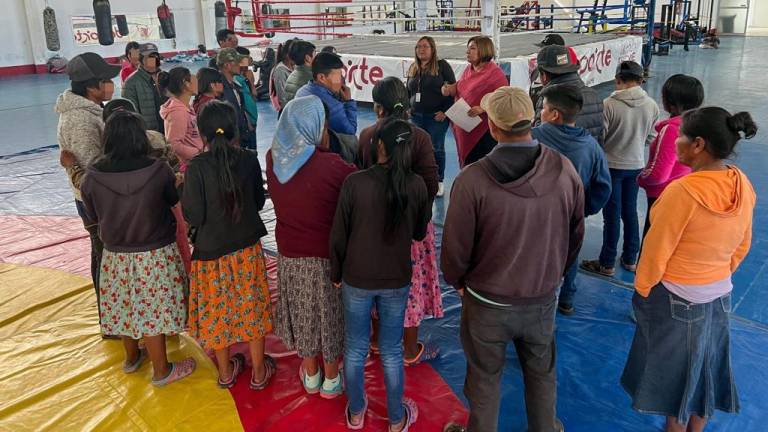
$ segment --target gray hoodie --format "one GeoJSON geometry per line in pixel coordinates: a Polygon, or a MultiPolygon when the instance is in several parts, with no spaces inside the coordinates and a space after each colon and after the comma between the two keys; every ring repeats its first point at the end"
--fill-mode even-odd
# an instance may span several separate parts
{"type": "Polygon", "coordinates": [[[649,144],[655,137],[654,126],[659,117],[659,109],[656,103],[641,87],[637,86],[624,90],[617,90],[604,100],[603,120],[604,124],[604,138],[603,143],[608,162],[609,168],[613,169],[632,170],[641,169],[645,167],[644,152],[644,146],[649,144]]]}
{"type": "MultiPolygon", "coordinates": [[[[103,153],[101,141],[104,125],[102,118],[102,107],[86,98],[75,94],[71,90],[67,90],[58,97],[55,107],[55,112],[59,114],[57,137],[60,148],[73,152],[79,166],[86,167],[103,153]]],[[[73,181],[73,173],[68,169],[68,174],[75,197],[78,201],[82,200],[79,188],[73,181]]]]}

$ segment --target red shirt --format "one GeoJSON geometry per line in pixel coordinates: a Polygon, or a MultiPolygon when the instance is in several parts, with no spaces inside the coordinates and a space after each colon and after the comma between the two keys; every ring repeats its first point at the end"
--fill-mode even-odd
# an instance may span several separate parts
{"type": "Polygon", "coordinates": [[[277,221],[275,231],[279,255],[291,258],[312,257],[329,258],[329,238],[341,188],[347,176],[356,171],[356,167],[343,161],[339,155],[316,150],[310,158],[287,183],[281,184],[274,175],[271,150],[266,155],[267,170],[267,185],[274,207],[277,221]]]}
{"type": "Polygon", "coordinates": [[[122,68],[120,72],[120,75],[122,83],[124,83],[136,69],[130,62],[125,62],[122,64],[122,68]]]}

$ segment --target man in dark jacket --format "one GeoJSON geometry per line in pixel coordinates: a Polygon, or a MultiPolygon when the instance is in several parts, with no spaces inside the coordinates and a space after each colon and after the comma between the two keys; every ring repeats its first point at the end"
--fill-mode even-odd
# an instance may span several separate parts
{"type": "Polygon", "coordinates": [[[160,116],[159,109],[168,99],[160,84],[160,74],[161,56],[156,45],[152,43],[145,43],[140,46],[140,67],[126,81],[122,90],[122,97],[130,100],[144,119],[148,130],[153,130],[164,133],[164,122],[160,116]]]}
{"type": "MultiPolygon", "coordinates": [[[[540,96],[544,102],[541,114],[542,125],[531,130],[533,137],[543,144],[558,151],[569,159],[578,173],[584,187],[585,201],[585,217],[598,213],[605,205],[611,195],[611,177],[605,153],[593,136],[583,128],[576,126],[576,119],[583,104],[582,95],[577,87],[558,84],[545,87],[540,96]]],[[[574,313],[573,300],[576,290],[577,264],[575,261],[567,270],[562,286],[557,309],[566,316],[574,313]]]]}
{"type": "MultiPolygon", "coordinates": [[[[470,406],[468,431],[496,432],[500,402],[500,388],[507,344],[514,343],[525,382],[525,399],[529,430],[545,432],[563,431],[563,427],[556,415],[556,378],[554,324],[556,308],[556,292],[566,269],[575,261],[583,240],[584,228],[584,194],[582,184],[573,166],[563,155],[537,142],[530,134],[534,114],[533,106],[528,93],[519,88],[503,87],[484,97],[480,106],[486,111],[491,134],[499,143],[486,157],[462,170],[454,182],[444,227],[441,266],[446,281],[455,287],[463,297],[460,334],[467,361],[467,372],[464,391],[470,406]]],[[[445,430],[462,431],[462,426],[450,425],[445,430]]]]}
{"type": "MultiPolygon", "coordinates": [[[[537,65],[541,82],[545,89],[548,85],[561,84],[572,85],[580,90],[583,100],[583,108],[576,120],[576,125],[585,129],[602,145],[603,135],[603,103],[597,92],[584,84],[578,73],[579,63],[574,63],[567,47],[558,45],[550,45],[542,48],[537,57],[537,65]]],[[[536,102],[536,115],[534,126],[539,126],[541,122],[541,111],[543,107],[543,100],[540,96],[536,102]]]]}
{"type": "Polygon", "coordinates": [[[234,106],[237,114],[240,142],[240,147],[250,149],[255,151],[257,142],[256,137],[256,124],[251,124],[246,116],[245,112],[241,86],[234,78],[240,71],[240,62],[245,56],[239,54],[235,48],[224,48],[217,54],[217,63],[219,71],[225,79],[223,81],[223,92],[222,99],[228,102],[234,106]]]}

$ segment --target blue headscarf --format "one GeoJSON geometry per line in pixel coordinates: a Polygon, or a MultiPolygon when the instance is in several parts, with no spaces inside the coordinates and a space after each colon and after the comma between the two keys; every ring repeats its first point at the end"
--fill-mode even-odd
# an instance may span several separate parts
{"type": "Polygon", "coordinates": [[[289,181],[310,158],[321,140],[325,121],[325,111],[322,101],[316,96],[297,97],[286,104],[281,114],[271,148],[272,152],[273,170],[278,181],[283,184],[289,181]]]}

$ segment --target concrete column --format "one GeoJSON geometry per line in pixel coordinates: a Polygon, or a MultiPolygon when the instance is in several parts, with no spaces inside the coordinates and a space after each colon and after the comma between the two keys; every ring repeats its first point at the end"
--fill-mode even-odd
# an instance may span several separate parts
{"type": "Polygon", "coordinates": [[[200,5],[201,9],[199,18],[202,25],[201,27],[203,34],[202,33],[204,43],[209,50],[217,48],[215,20],[215,0],[200,0],[200,5]]]}
{"type": "Polygon", "coordinates": [[[416,29],[419,33],[427,30],[427,0],[416,0],[416,9],[415,13],[416,21],[416,29]]]}
{"type": "Polygon", "coordinates": [[[496,48],[497,53],[498,55],[500,44],[500,31],[498,23],[498,0],[482,0],[482,14],[481,31],[483,35],[490,36],[492,39],[496,48]]]}
{"type": "MultiPolygon", "coordinates": [[[[27,40],[29,41],[31,47],[33,63],[37,66],[46,64],[48,58],[55,54],[47,50],[43,22],[43,11],[46,7],[45,0],[24,0],[25,13],[26,17],[27,40]]],[[[59,29],[59,37],[61,37],[62,31],[62,26],[67,24],[62,21],[64,17],[57,13],[57,22],[59,29]]],[[[61,42],[62,49],[64,44],[61,42]]]]}

